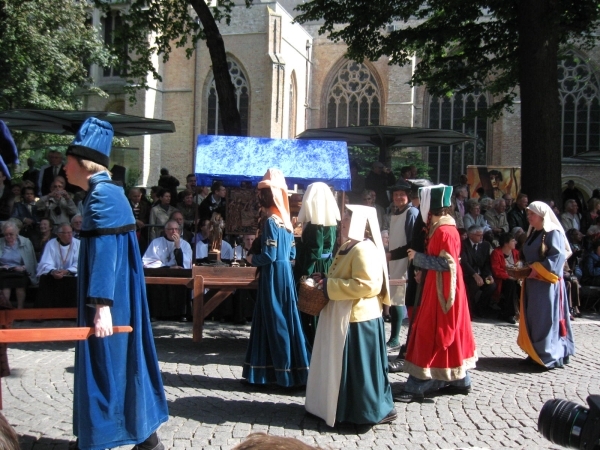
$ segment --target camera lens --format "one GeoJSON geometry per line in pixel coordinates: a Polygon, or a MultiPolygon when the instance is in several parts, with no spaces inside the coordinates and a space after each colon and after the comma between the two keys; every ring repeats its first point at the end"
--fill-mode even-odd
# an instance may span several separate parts
{"type": "Polygon", "coordinates": [[[581,431],[587,419],[589,410],[586,408],[573,402],[560,399],[555,399],[546,402],[541,410],[538,421],[538,431],[548,440],[563,447],[576,448],[580,448],[581,431]]]}

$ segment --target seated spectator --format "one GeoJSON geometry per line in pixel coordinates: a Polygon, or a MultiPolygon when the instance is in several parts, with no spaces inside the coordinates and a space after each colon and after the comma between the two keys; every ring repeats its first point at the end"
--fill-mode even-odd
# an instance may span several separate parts
{"type": "Polygon", "coordinates": [[[80,240],[74,239],[72,227],[68,225],[60,225],[58,233],[58,237],[49,241],[45,248],[39,263],[37,273],[39,280],[39,286],[36,307],[75,307],[77,303],[77,283],[76,279],[80,244],[80,240]]]}
{"type": "Polygon", "coordinates": [[[579,281],[573,270],[569,266],[566,260],[563,270],[563,278],[567,292],[569,303],[570,319],[572,320],[576,317],[581,317],[581,314],[579,308],[581,306],[580,299],[580,286],[579,281]]]}
{"type": "Polygon", "coordinates": [[[511,229],[510,233],[513,235],[517,242],[516,247],[516,249],[520,252],[524,244],[527,239],[527,233],[520,227],[515,227],[511,229]]]}
{"type": "Polygon", "coordinates": [[[213,212],[219,212],[224,220],[226,217],[226,199],[227,190],[221,181],[215,181],[211,188],[211,194],[203,200],[199,207],[199,219],[211,219],[213,212]]]}
{"type": "Polygon", "coordinates": [[[34,188],[28,187],[23,189],[22,194],[22,200],[14,204],[12,215],[12,217],[20,220],[23,224],[21,231],[21,236],[30,237],[33,231],[35,232],[39,221],[35,198],[35,192],[34,188]]]}
{"type": "MultiPolygon", "coordinates": [[[[179,225],[175,220],[170,220],[165,224],[164,237],[159,237],[151,241],[142,259],[145,268],[157,268],[188,269],[192,268],[192,250],[189,244],[181,238],[179,233],[180,229],[179,225]]],[[[191,299],[189,290],[182,286],[148,285],[147,292],[151,318],[170,318],[179,316],[182,321],[187,321],[187,312],[192,313],[189,304],[191,299]]]]}
{"type": "Polygon", "coordinates": [[[362,196],[362,204],[366,206],[374,207],[377,213],[378,222],[380,226],[380,230],[384,229],[388,229],[389,219],[387,219],[385,209],[381,205],[376,202],[376,194],[374,190],[364,190],[362,196]]]}
{"type": "Polygon", "coordinates": [[[587,211],[582,212],[582,226],[580,229],[584,234],[590,226],[600,224],[600,199],[591,197],[587,203],[587,211]]]}
{"type": "Polygon", "coordinates": [[[34,249],[37,261],[39,261],[44,250],[45,246],[51,239],[56,237],[56,235],[53,231],[54,225],[51,219],[44,218],[40,220],[39,224],[38,231],[31,235],[31,239],[34,249]]]}
{"type": "Polygon", "coordinates": [[[70,224],[70,218],[78,213],[77,208],[70,195],[65,189],[66,181],[61,177],[56,177],[50,186],[51,192],[41,197],[36,204],[37,211],[47,218],[51,219],[56,230],[61,224],[70,224]]]}
{"type": "Polygon", "coordinates": [[[171,199],[171,195],[169,191],[162,189],[157,192],[159,203],[151,209],[149,219],[149,225],[151,225],[149,235],[150,240],[153,240],[160,236],[163,227],[169,219],[172,213],[177,210],[170,204],[171,199]]]}
{"type": "Polygon", "coordinates": [[[149,189],[151,189],[150,194],[151,206],[153,207],[159,204],[160,202],[158,195],[158,194],[161,190],[162,189],[158,186],[153,186],[149,189]]]}
{"type": "Polygon", "coordinates": [[[242,264],[247,265],[245,258],[248,253],[251,250],[252,244],[257,237],[253,234],[247,234],[242,236],[241,241],[241,245],[237,245],[234,250],[235,254],[235,258],[242,264]]]}
{"type": "Polygon", "coordinates": [[[460,262],[462,267],[464,280],[466,285],[471,314],[471,316],[483,316],[490,305],[491,298],[496,289],[496,286],[493,280],[490,259],[491,247],[489,243],[483,240],[483,228],[479,226],[473,225],[468,230],[468,238],[462,243],[461,260],[460,262]]]}
{"type": "Polygon", "coordinates": [[[583,245],[584,234],[580,231],[573,228],[566,231],[566,236],[568,241],[571,247],[572,254],[567,261],[569,268],[578,279],[581,279],[581,266],[580,262],[584,252],[583,245]]]}
{"type": "Polygon", "coordinates": [[[484,233],[491,232],[491,229],[486,220],[484,216],[480,213],[481,209],[480,205],[477,200],[473,199],[467,200],[467,212],[463,218],[464,227],[468,230],[473,226],[477,226],[482,228],[484,233]]]}
{"type": "Polygon", "coordinates": [[[498,240],[501,235],[509,231],[509,227],[507,218],[506,213],[506,203],[504,199],[498,198],[492,202],[492,207],[486,211],[485,216],[484,216],[493,233],[496,240],[498,240]]]}
{"type": "Polygon", "coordinates": [[[520,294],[520,287],[516,279],[509,276],[507,268],[512,267],[516,267],[519,262],[519,253],[516,249],[516,240],[512,234],[508,233],[503,233],[499,239],[499,247],[493,250],[490,257],[493,276],[497,286],[496,293],[500,309],[499,315],[501,319],[512,324],[516,323],[515,317],[520,309],[518,305],[520,294]]]}
{"type": "Polygon", "coordinates": [[[486,212],[491,209],[494,201],[495,200],[487,196],[482,198],[479,201],[480,209],[480,213],[485,216],[486,212]]]}
{"type": "Polygon", "coordinates": [[[570,199],[565,202],[565,212],[560,215],[560,221],[565,231],[573,228],[579,230],[580,230],[581,226],[582,217],[578,210],[578,206],[576,200],[570,199]]]}
{"type": "Polygon", "coordinates": [[[466,229],[464,228],[457,228],[457,230],[461,239],[461,242],[468,238],[468,233],[466,229]]]}
{"type": "Polygon", "coordinates": [[[585,254],[582,263],[582,274],[581,285],[586,286],[600,286],[600,240],[593,241],[593,243],[590,251],[585,254]]]}
{"type": "Polygon", "coordinates": [[[203,244],[208,244],[211,235],[212,227],[210,219],[202,219],[199,224],[199,231],[196,235],[192,240],[192,244],[196,244],[200,242],[205,243],[203,244]]]}
{"type": "Polygon", "coordinates": [[[170,193],[170,199],[172,206],[175,206],[177,202],[177,188],[180,184],[179,180],[173,176],[169,174],[169,170],[165,168],[161,168],[159,177],[158,186],[162,188],[170,193]]]}
{"type": "Polygon", "coordinates": [[[192,191],[186,190],[182,194],[182,201],[177,205],[177,209],[182,213],[184,220],[184,229],[188,231],[193,232],[195,223],[199,217],[198,211],[199,209],[198,205],[194,201],[194,195],[192,191]]]}
{"type": "Polygon", "coordinates": [[[150,211],[152,207],[151,203],[147,200],[143,194],[141,189],[135,187],[130,189],[128,195],[129,203],[132,209],[133,214],[136,221],[136,235],[141,254],[143,254],[148,246],[149,239],[148,228],[145,226],[149,223],[150,211]]]}
{"type": "Polygon", "coordinates": [[[523,193],[518,193],[517,198],[512,207],[507,213],[507,218],[509,225],[510,230],[516,227],[520,227],[524,230],[529,230],[529,223],[527,219],[528,196],[523,193]]]}
{"type": "Polygon", "coordinates": [[[21,201],[22,186],[21,183],[16,182],[11,184],[11,192],[13,196],[13,200],[15,203],[21,201]]]}
{"type": "Polygon", "coordinates": [[[184,227],[184,216],[181,211],[175,210],[171,215],[169,219],[177,222],[180,228],[179,234],[187,243],[191,244],[193,236],[192,232],[184,227]]]}
{"type": "Polygon", "coordinates": [[[37,285],[37,279],[36,275],[37,269],[37,263],[33,246],[30,240],[23,236],[19,236],[19,230],[15,222],[8,220],[2,224],[1,228],[4,237],[0,238],[0,287],[5,298],[10,299],[12,290],[14,289],[18,308],[23,309],[26,296],[26,288],[30,285],[37,285]]]}
{"type": "Polygon", "coordinates": [[[190,269],[192,253],[190,245],[180,237],[180,228],[178,223],[174,220],[170,220],[165,224],[164,233],[164,237],[158,237],[151,242],[142,259],[145,268],[154,268],[167,267],[175,269],[180,268],[190,269]]]}
{"type": "Polygon", "coordinates": [[[80,237],[81,232],[83,223],[83,217],[79,214],[76,215],[71,218],[71,226],[73,234],[74,239],[79,239],[80,237]]]}
{"type": "Polygon", "coordinates": [[[14,196],[10,188],[10,181],[7,181],[7,178],[1,170],[0,173],[0,221],[4,221],[8,220],[11,216],[13,205],[15,201],[14,196]]]}

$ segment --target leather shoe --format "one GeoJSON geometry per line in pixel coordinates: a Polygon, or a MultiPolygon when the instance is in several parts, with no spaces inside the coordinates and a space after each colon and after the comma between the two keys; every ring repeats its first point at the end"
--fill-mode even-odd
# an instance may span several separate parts
{"type": "Polygon", "coordinates": [[[449,395],[468,395],[471,391],[471,385],[467,386],[459,386],[449,385],[440,389],[439,392],[440,394],[449,395]]]}
{"type": "Polygon", "coordinates": [[[388,363],[388,372],[391,373],[395,373],[402,372],[403,370],[404,360],[400,359],[396,359],[388,363]]]}
{"type": "Polygon", "coordinates": [[[383,419],[378,422],[378,424],[384,424],[393,422],[397,417],[397,412],[395,408],[393,408],[383,419]]]}
{"type": "Polygon", "coordinates": [[[404,391],[401,392],[393,397],[393,400],[397,402],[409,403],[414,402],[422,402],[424,398],[423,394],[415,394],[404,391]]]}

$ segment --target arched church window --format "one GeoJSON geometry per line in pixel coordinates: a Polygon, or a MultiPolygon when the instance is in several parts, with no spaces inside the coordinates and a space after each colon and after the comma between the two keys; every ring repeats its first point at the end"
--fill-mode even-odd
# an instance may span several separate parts
{"type": "MultiPolygon", "coordinates": [[[[241,117],[241,132],[242,136],[248,136],[249,106],[249,89],[246,76],[236,62],[228,59],[228,67],[232,82],[234,86],[238,110],[241,117]]],[[[208,102],[207,135],[218,135],[223,134],[223,128],[219,112],[218,98],[214,76],[208,88],[208,102]]]]}
{"type": "Polygon", "coordinates": [[[584,152],[600,150],[600,91],[597,77],[584,59],[572,51],[568,51],[558,65],[559,99],[561,111],[561,145],[563,157],[570,157],[584,152]]]}
{"type": "Polygon", "coordinates": [[[436,129],[450,129],[476,137],[476,141],[471,141],[456,145],[433,147],[428,148],[428,164],[433,169],[430,174],[434,182],[451,185],[457,182],[461,174],[466,173],[467,165],[485,165],[487,161],[486,147],[487,137],[487,118],[471,117],[474,112],[487,109],[487,99],[486,94],[477,90],[468,94],[456,94],[449,97],[431,97],[429,105],[429,127],[436,129]],[[464,121],[465,117],[470,117],[468,120],[464,121]]]}
{"type": "Polygon", "coordinates": [[[328,93],[327,100],[327,127],[379,125],[381,104],[380,99],[381,94],[374,76],[366,65],[352,61],[348,61],[337,72],[328,93]]]}

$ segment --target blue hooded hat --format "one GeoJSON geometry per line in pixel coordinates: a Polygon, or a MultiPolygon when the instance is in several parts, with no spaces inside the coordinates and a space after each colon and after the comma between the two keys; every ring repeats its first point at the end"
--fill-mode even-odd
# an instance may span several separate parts
{"type": "Polygon", "coordinates": [[[66,154],[94,162],[105,167],[109,166],[110,155],[114,131],[111,124],[93,117],[89,117],[80,127],[74,140],[67,150],[66,154]]]}
{"type": "Polygon", "coordinates": [[[9,179],[11,178],[9,168],[8,170],[7,164],[18,163],[18,151],[9,129],[3,121],[0,121],[0,171],[9,179]]]}

